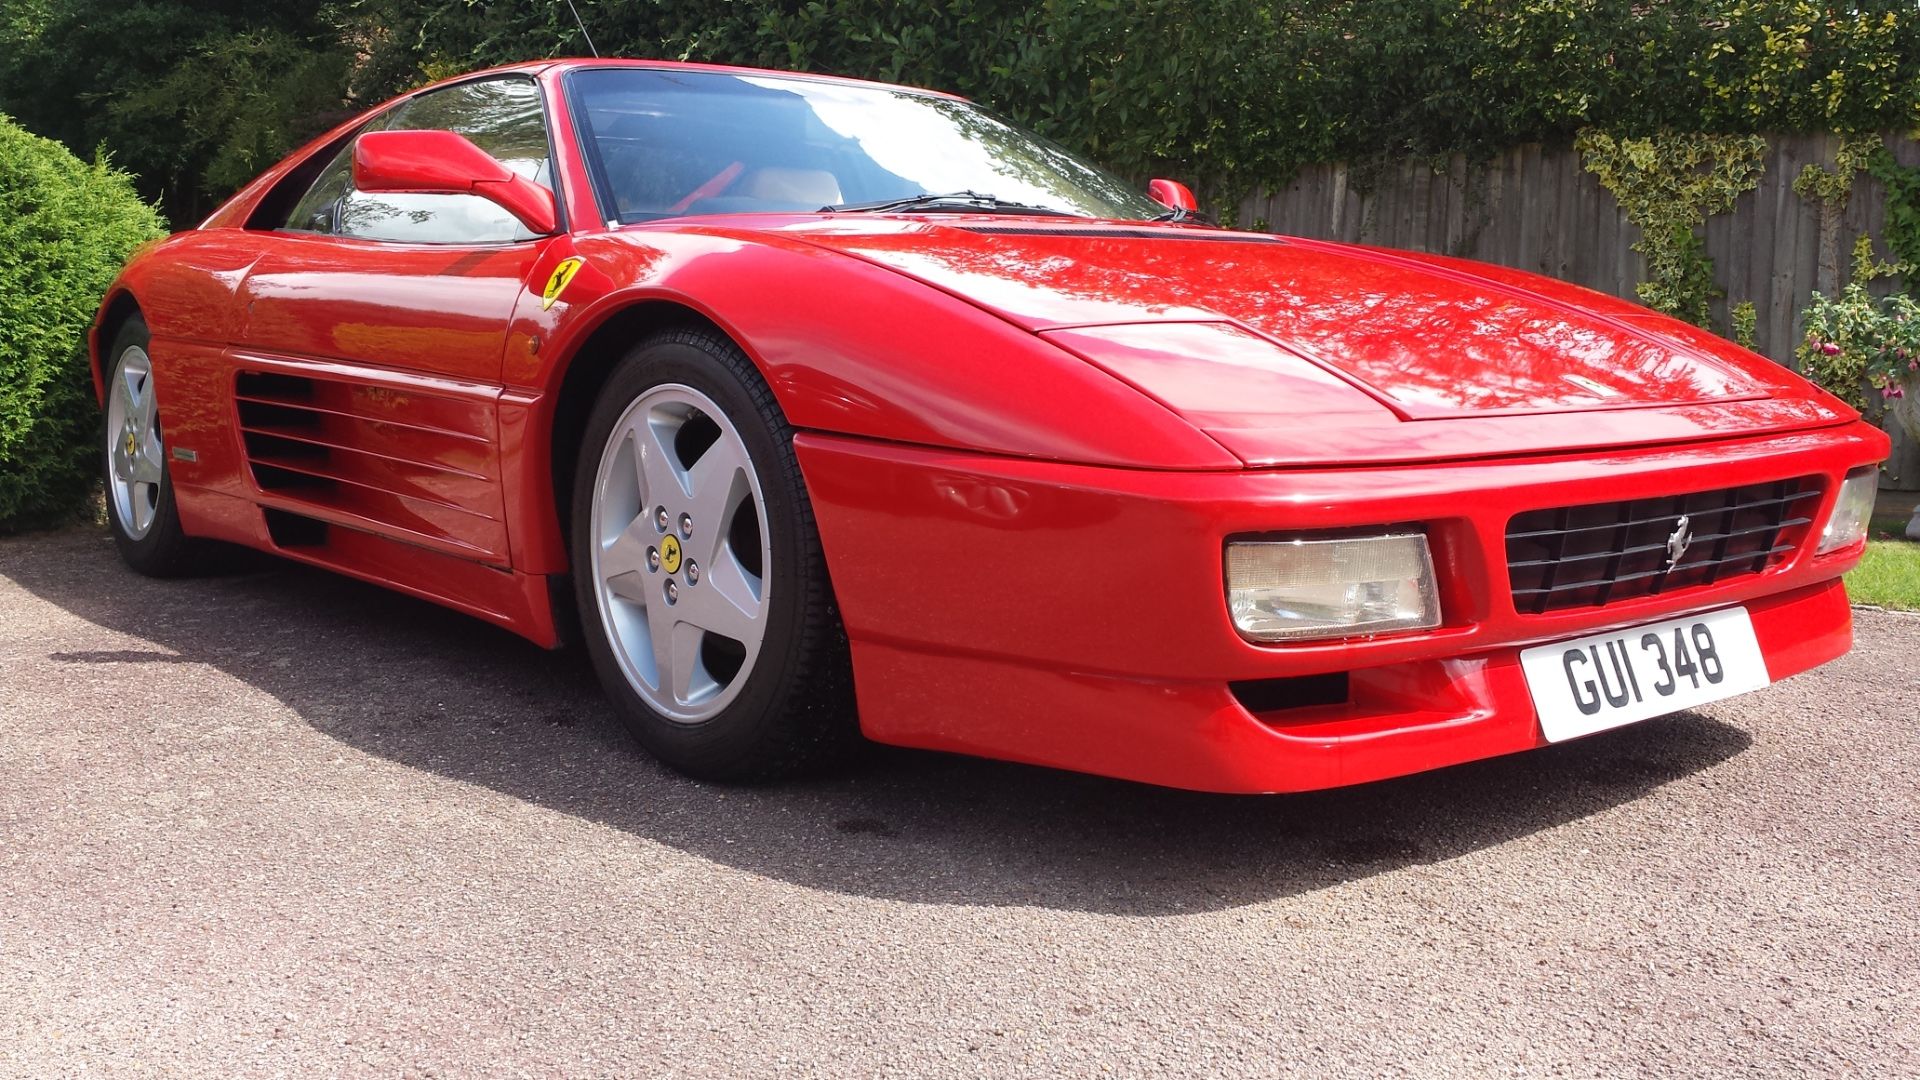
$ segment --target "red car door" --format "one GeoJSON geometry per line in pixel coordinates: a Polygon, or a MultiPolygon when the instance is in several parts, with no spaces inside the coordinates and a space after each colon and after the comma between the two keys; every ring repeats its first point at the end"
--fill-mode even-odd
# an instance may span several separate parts
{"type": "MultiPolygon", "coordinates": [[[[368,194],[352,187],[350,139],[290,212],[241,286],[242,326],[234,354],[236,413],[252,481],[263,505],[483,562],[508,563],[496,412],[507,333],[514,307],[551,238],[534,236],[499,206],[473,195],[368,194]]],[[[455,84],[404,102],[367,128],[455,130],[531,179],[552,186],[549,141],[540,89],[530,77],[508,75],[455,84]]]]}

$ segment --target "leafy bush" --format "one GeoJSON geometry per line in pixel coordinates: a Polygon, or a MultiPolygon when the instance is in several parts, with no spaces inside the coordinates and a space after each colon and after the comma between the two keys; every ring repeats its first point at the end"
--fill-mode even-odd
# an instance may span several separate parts
{"type": "Polygon", "coordinates": [[[93,435],[98,423],[85,350],[85,333],[100,298],[133,248],[163,234],[158,215],[135,194],[129,178],[100,161],[87,165],[53,141],[34,136],[0,114],[0,532],[49,523],[73,516],[87,499],[97,467],[93,435]]]}
{"type": "Polygon", "coordinates": [[[219,200],[344,114],[346,85],[357,50],[328,0],[0,0],[0,99],[0,110],[37,133],[58,139],[83,157],[104,144],[119,163],[137,172],[136,185],[181,228],[202,219],[219,200]]]}

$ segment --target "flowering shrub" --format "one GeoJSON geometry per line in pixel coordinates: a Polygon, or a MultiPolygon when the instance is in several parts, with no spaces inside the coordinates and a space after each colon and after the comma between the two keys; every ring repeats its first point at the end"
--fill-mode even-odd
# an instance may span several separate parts
{"type": "Polygon", "coordinates": [[[1877,301],[1867,291],[1863,282],[1858,279],[1846,286],[1837,299],[1815,293],[1804,315],[1808,337],[1797,351],[1802,373],[1864,412],[1869,412],[1865,391],[1878,388],[1886,399],[1898,399],[1910,392],[1920,392],[1920,305],[1911,296],[1896,294],[1877,301]]]}

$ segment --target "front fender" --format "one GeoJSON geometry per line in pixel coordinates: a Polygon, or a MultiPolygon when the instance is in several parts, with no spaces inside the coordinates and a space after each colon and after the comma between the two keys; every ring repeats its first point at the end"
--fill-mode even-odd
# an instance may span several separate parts
{"type": "Polygon", "coordinates": [[[553,307],[542,312],[536,295],[518,339],[544,338],[549,344],[536,350],[510,348],[505,382],[547,398],[556,395],[572,359],[594,332],[619,312],[641,302],[668,301],[695,310],[728,333],[755,361],[794,428],[895,442],[1076,463],[1158,469],[1234,469],[1240,461],[1153,398],[1022,329],[964,300],[879,266],[788,237],[736,230],[682,228],[672,232],[641,229],[579,239],[573,254],[585,262],[553,307]]]}

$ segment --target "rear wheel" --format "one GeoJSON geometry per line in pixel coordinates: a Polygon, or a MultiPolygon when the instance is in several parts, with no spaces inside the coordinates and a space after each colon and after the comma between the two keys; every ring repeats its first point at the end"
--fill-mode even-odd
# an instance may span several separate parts
{"type": "Polygon", "coordinates": [[[791,445],[792,432],[758,372],[732,342],[711,332],[681,329],[649,338],[617,363],[587,423],[576,473],[571,530],[575,582],[585,641],[602,681],[626,725],[646,748],[674,768],[701,778],[750,781],[788,774],[830,758],[853,742],[849,661],[809,501],[791,445]]]}
{"type": "Polygon", "coordinates": [[[135,315],[123,324],[113,340],[106,386],[104,472],[107,517],[117,546],[124,560],[135,570],[149,576],[168,577],[190,572],[196,563],[197,547],[181,530],[166,462],[164,440],[157,408],[152,362],[148,349],[150,335],[144,321],[135,315]]]}

